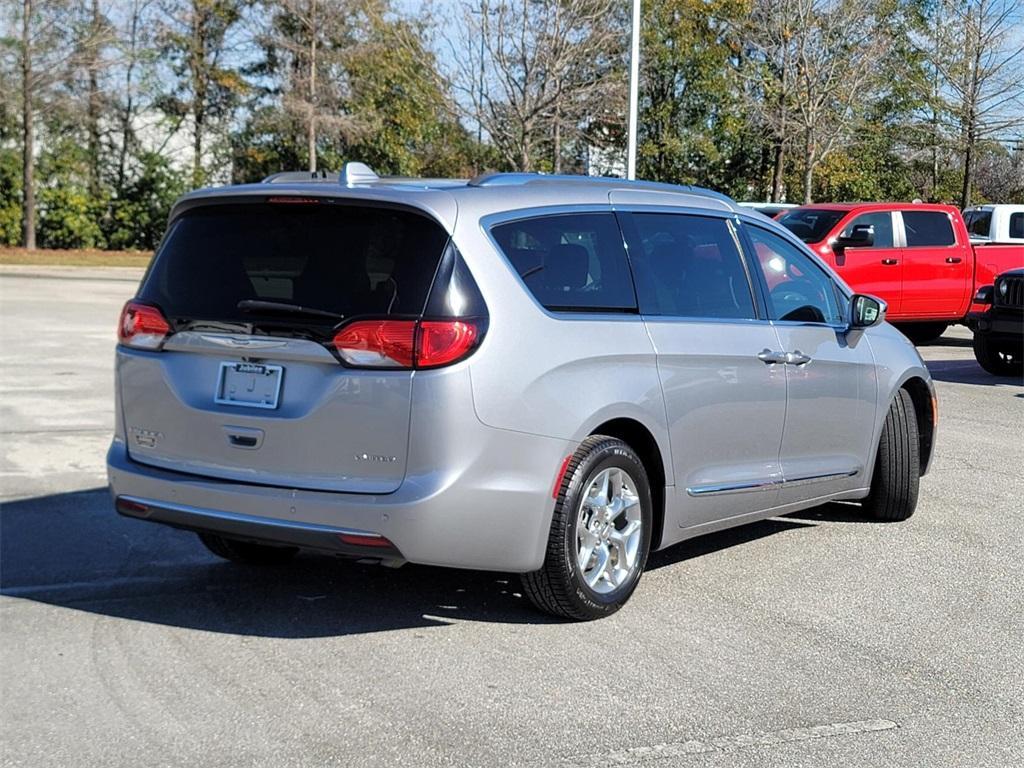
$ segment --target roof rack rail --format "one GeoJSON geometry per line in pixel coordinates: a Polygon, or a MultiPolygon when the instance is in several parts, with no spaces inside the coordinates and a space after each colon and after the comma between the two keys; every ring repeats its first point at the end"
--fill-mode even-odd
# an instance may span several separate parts
{"type": "Polygon", "coordinates": [[[275,173],[263,179],[261,183],[284,183],[307,182],[337,182],[340,175],[336,172],[319,171],[290,171],[275,173]]]}

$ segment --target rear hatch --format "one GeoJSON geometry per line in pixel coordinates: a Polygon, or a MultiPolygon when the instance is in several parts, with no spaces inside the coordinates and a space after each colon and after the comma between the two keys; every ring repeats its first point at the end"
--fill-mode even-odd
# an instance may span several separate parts
{"type": "Polygon", "coordinates": [[[386,352],[397,344],[387,334],[421,317],[449,236],[437,222],[413,210],[329,201],[284,198],[273,201],[210,204],[186,211],[173,222],[134,303],[127,305],[122,321],[118,376],[129,455],[140,463],[206,476],[302,489],[371,493],[394,492],[405,475],[413,374],[408,360],[361,352],[368,326],[386,352]],[[355,351],[354,366],[331,343],[346,326],[355,351]]]}

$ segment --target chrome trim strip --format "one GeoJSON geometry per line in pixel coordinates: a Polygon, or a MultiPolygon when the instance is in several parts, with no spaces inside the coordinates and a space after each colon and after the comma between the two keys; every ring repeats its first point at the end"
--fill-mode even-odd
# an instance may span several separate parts
{"type": "Polygon", "coordinates": [[[779,480],[759,480],[742,483],[726,484],[710,484],[685,488],[687,494],[692,497],[763,490],[774,488],[787,488],[794,487],[850,477],[858,475],[862,471],[859,467],[845,472],[811,475],[779,480]]]}
{"type": "Polygon", "coordinates": [[[779,480],[756,480],[744,483],[726,484],[710,484],[686,488],[687,494],[693,497],[697,497],[705,495],[710,495],[764,490],[778,486],[783,483],[779,480]]]}
{"type": "Polygon", "coordinates": [[[270,527],[290,529],[307,532],[357,536],[371,538],[383,538],[382,534],[356,529],[351,529],[304,522],[283,520],[202,508],[126,495],[119,495],[117,499],[144,506],[148,509],[173,511],[185,514],[224,520],[234,522],[270,527]]]}

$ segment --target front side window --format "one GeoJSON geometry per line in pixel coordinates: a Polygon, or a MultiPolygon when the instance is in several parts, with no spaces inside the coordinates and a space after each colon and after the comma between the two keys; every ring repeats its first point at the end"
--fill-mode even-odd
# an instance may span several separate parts
{"type": "Polygon", "coordinates": [[[546,308],[553,311],[636,311],[636,298],[620,230],[613,214],[609,212],[543,216],[494,226],[491,231],[496,242],[534,297],[546,308]]]}
{"type": "Polygon", "coordinates": [[[793,244],[774,234],[756,227],[749,227],[748,232],[768,290],[768,308],[770,320],[824,323],[838,325],[843,322],[834,282],[810,257],[793,244]]]}
{"type": "Polygon", "coordinates": [[[908,247],[937,247],[954,245],[956,241],[949,215],[940,211],[903,211],[902,214],[908,247]]]}
{"type": "Polygon", "coordinates": [[[631,256],[636,276],[641,310],[643,314],[698,318],[750,319],[756,317],[749,283],[736,242],[727,222],[722,219],[679,214],[656,214],[638,213],[631,215],[639,238],[638,248],[631,247],[631,256]]]}
{"type": "Polygon", "coordinates": [[[873,233],[873,243],[872,248],[892,248],[894,244],[892,220],[892,215],[888,212],[865,213],[855,218],[843,231],[840,236],[845,237],[851,236],[856,226],[871,226],[873,233]]]}

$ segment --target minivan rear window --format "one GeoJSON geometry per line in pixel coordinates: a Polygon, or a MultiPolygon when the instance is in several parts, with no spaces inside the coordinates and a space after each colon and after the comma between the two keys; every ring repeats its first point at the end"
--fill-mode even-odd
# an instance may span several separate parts
{"type": "Polygon", "coordinates": [[[140,300],[158,305],[172,322],[197,320],[243,323],[282,322],[330,326],[354,316],[420,315],[448,237],[440,225],[422,215],[396,208],[316,203],[250,203],[210,205],[188,211],[174,222],[139,293],[140,300]],[[264,309],[269,304],[294,305],[326,314],[292,315],[280,308],[264,309]]]}
{"type": "Polygon", "coordinates": [[[529,290],[544,307],[553,311],[597,312],[604,311],[636,311],[636,301],[634,288],[620,229],[613,213],[582,213],[544,216],[497,225],[492,228],[493,237],[529,290]]]}

